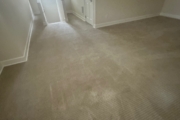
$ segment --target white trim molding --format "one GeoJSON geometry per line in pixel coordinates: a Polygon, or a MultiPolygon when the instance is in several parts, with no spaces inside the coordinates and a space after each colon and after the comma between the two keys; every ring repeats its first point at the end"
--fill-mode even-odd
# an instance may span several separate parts
{"type": "Polygon", "coordinates": [[[86,21],[84,16],[81,15],[73,11],[72,10],[72,14],[73,14],[77,17],[83,21],[86,21]]]}
{"type": "Polygon", "coordinates": [[[179,19],[180,21],[180,15],[177,15],[165,13],[160,13],[160,16],[169,17],[170,18],[179,19]]]}
{"type": "Polygon", "coordinates": [[[0,61],[0,75],[4,67],[16,64],[26,62],[28,60],[28,56],[30,43],[31,38],[33,29],[33,23],[34,23],[32,19],[32,22],[30,24],[29,30],[27,38],[25,47],[23,56],[11,59],[3,61],[0,61]]]}
{"type": "Polygon", "coordinates": [[[159,14],[149,14],[151,15],[147,15],[135,17],[123,19],[109,22],[97,24],[93,24],[95,25],[92,27],[96,28],[100,28],[103,27],[110,26],[123,23],[135,21],[149,18],[159,16],[159,14]]]}

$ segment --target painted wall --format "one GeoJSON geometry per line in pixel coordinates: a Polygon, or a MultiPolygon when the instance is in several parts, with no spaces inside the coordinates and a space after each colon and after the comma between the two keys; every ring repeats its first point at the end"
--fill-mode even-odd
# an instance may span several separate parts
{"type": "Polygon", "coordinates": [[[71,12],[72,11],[71,4],[71,0],[64,0],[64,6],[66,10],[66,12],[71,12]]]}
{"type": "Polygon", "coordinates": [[[72,11],[81,16],[85,16],[84,15],[82,11],[82,7],[84,7],[84,0],[71,0],[72,10],[72,11]]]}
{"type": "Polygon", "coordinates": [[[27,40],[30,24],[32,20],[31,11],[30,12],[29,2],[26,0],[0,0],[0,61],[2,61],[19,57],[23,56],[24,51],[27,40]]]}
{"type": "Polygon", "coordinates": [[[162,10],[162,13],[175,15],[180,16],[180,0],[165,0],[164,6],[162,10]]]}
{"type": "Polygon", "coordinates": [[[30,3],[32,8],[33,12],[35,15],[40,14],[40,11],[37,4],[37,0],[29,0],[30,3]]]}
{"type": "Polygon", "coordinates": [[[110,22],[119,20],[129,18],[141,16],[146,15],[155,14],[159,14],[162,9],[164,2],[164,0],[96,0],[96,24],[110,22]]]}

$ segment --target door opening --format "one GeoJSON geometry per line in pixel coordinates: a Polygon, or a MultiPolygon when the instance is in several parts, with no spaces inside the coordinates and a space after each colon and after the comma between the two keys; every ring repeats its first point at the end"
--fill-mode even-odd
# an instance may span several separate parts
{"type": "Polygon", "coordinates": [[[66,20],[65,15],[64,7],[63,5],[63,1],[61,0],[37,0],[38,6],[41,12],[43,20],[44,21],[48,24],[52,23],[56,23],[59,22],[64,21],[66,20]]]}
{"type": "Polygon", "coordinates": [[[37,0],[38,7],[40,12],[40,15],[44,25],[47,25],[48,24],[46,16],[42,5],[41,0],[37,0]]]}

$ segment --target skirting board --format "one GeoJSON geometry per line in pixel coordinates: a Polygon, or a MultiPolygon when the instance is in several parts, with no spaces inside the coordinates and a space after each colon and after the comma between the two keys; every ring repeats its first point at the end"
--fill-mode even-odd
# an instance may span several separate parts
{"type": "Polygon", "coordinates": [[[83,21],[85,21],[85,17],[73,11],[72,10],[72,14],[73,14],[77,17],[83,21]]]}
{"type": "Polygon", "coordinates": [[[180,15],[176,15],[164,13],[160,13],[160,16],[169,17],[170,18],[179,19],[180,21],[180,15]]]}
{"type": "Polygon", "coordinates": [[[152,15],[147,15],[136,17],[135,17],[124,19],[119,20],[110,22],[102,23],[98,24],[94,24],[93,27],[95,28],[99,28],[109,26],[123,23],[135,21],[149,18],[159,16],[159,14],[150,14],[152,15]]]}
{"type": "Polygon", "coordinates": [[[24,53],[22,57],[19,57],[7,60],[3,61],[0,62],[0,75],[4,67],[16,64],[26,62],[28,60],[28,56],[30,43],[31,38],[33,29],[33,19],[32,22],[30,24],[29,30],[26,43],[24,53]]]}

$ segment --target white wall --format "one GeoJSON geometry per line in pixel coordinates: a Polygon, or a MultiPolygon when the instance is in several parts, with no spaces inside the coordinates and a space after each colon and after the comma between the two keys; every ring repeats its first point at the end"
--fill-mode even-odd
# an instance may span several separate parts
{"type": "Polygon", "coordinates": [[[84,0],[71,0],[72,10],[74,12],[80,16],[84,16],[84,13],[82,11],[82,7],[84,7],[84,0]]]}
{"type": "Polygon", "coordinates": [[[40,11],[37,4],[37,0],[29,0],[30,3],[34,14],[37,15],[35,14],[40,14],[40,11]]]}
{"type": "Polygon", "coordinates": [[[66,10],[66,12],[71,12],[72,11],[71,4],[71,0],[64,0],[64,6],[66,10]]]}
{"type": "Polygon", "coordinates": [[[180,19],[180,0],[165,0],[164,6],[162,10],[162,13],[167,14],[178,16],[179,16],[180,19]]]}
{"type": "Polygon", "coordinates": [[[162,9],[162,8],[164,1],[165,0],[96,0],[96,24],[104,23],[109,22],[115,21],[123,19],[131,18],[141,16],[153,14],[159,14],[162,9]]]}
{"type": "Polygon", "coordinates": [[[23,56],[23,55],[24,52],[30,25],[31,21],[32,23],[32,18],[28,0],[0,0],[0,62],[2,61],[11,59],[23,56]]]}

